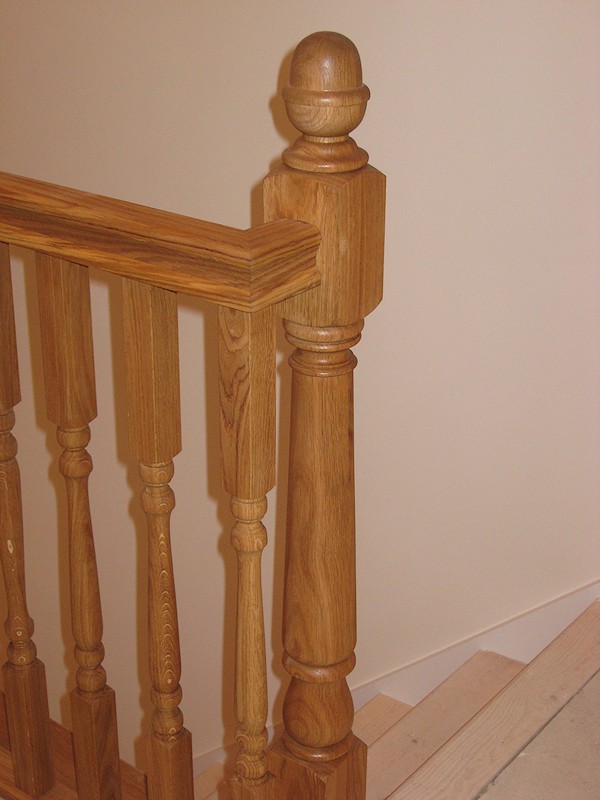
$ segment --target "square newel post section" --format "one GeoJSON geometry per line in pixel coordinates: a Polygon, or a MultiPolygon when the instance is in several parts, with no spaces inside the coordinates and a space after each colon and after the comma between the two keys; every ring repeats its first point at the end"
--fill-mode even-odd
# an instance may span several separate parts
{"type": "Polygon", "coordinates": [[[285,335],[295,348],[290,360],[292,379],[290,458],[283,635],[285,668],[292,677],[284,703],[285,735],[272,751],[270,767],[277,778],[281,800],[365,800],[366,746],[352,734],[353,705],[346,677],[354,667],[356,635],[353,431],[353,370],[357,362],[350,348],[360,340],[364,317],[378,305],[382,295],[385,177],[367,164],[368,155],[347,135],[362,121],[370,91],[363,83],[359,53],[352,42],[339,34],[323,32],[308,37],[296,48],[284,97],[289,117],[302,136],[283,154],[283,163],[265,179],[266,219],[295,218],[317,226],[323,235],[317,261],[322,275],[321,285],[283,303],[285,335]]]}

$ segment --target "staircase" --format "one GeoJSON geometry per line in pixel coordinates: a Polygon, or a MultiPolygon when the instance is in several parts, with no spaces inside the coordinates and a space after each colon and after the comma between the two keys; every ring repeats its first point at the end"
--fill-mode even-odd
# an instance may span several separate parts
{"type": "MultiPolygon", "coordinates": [[[[498,774],[540,731],[600,669],[600,600],[597,600],[534,659],[527,665],[492,652],[478,652],[414,707],[384,695],[378,695],[356,713],[353,732],[368,745],[367,800],[475,800],[498,774]]],[[[216,764],[196,780],[194,800],[222,800],[226,798],[223,765],[216,764]]]]}

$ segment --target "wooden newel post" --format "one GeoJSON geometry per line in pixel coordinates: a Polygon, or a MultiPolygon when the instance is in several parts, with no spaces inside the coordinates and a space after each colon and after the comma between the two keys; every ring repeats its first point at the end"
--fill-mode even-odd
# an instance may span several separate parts
{"type": "Polygon", "coordinates": [[[292,368],[292,408],[284,615],[284,665],[292,677],[284,703],[285,736],[272,752],[270,765],[280,784],[279,797],[312,800],[363,800],[365,796],[366,746],[352,735],[353,705],[346,678],[353,668],[356,637],[353,430],[353,370],[357,361],[350,348],[359,341],[364,317],[378,305],[382,295],[385,177],[367,164],[368,156],[348,135],[363,118],[370,90],[363,84],[359,54],[351,41],[339,34],[324,32],[307,37],[297,48],[291,66],[290,84],[284,91],[288,115],[303,135],[283,154],[283,163],[265,179],[266,219],[296,218],[319,227],[323,239],[317,258],[322,276],[321,285],[283,303],[284,326],[288,340],[296,347],[289,361],[292,368]]]}

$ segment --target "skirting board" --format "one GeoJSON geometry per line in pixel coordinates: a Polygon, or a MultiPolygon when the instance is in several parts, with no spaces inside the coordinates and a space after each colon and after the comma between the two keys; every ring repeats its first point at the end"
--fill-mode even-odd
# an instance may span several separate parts
{"type": "Polygon", "coordinates": [[[518,616],[465,639],[451,646],[405,666],[395,671],[354,689],[352,694],[356,710],[380,693],[384,693],[411,705],[415,705],[474,654],[481,650],[492,651],[527,664],[596,599],[600,597],[600,580],[592,584],[550,601],[518,616]]]}
{"type": "MultiPolygon", "coordinates": [[[[473,655],[480,650],[489,650],[526,663],[530,661],[596,599],[600,597],[600,580],[553,600],[444,649],[353,689],[352,693],[355,709],[358,709],[379,693],[386,694],[411,705],[416,704],[473,655]]],[[[194,757],[194,774],[199,775],[215,762],[233,762],[235,745],[225,748],[217,748],[194,757]]]]}

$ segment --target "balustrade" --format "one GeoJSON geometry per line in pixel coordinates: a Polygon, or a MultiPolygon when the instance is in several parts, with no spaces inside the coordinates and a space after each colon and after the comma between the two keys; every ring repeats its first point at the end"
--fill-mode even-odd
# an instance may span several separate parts
{"type": "MultiPolygon", "coordinates": [[[[238,565],[235,684],[238,754],[227,792],[233,800],[365,800],[366,746],[352,734],[353,706],[347,679],[355,664],[356,624],[353,417],[354,346],[359,342],[365,318],[381,300],[385,180],[349,135],[362,119],[369,96],[356,47],[340,34],[318,33],[306,38],[296,49],[284,98],[289,116],[301,135],[264,181],[265,224],[243,231],[0,173],[0,241],[0,297],[0,555],[8,602],[9,659],[3,670],[15,785],[31,796],[54,790],[50,731],[43,665],[37,659],[25,597],[22,524],[13,409],[19,396],[8,243],[36,250],[39,302],[47,412],[62,448],[59,465],[67,490],[72,622],[77,672],[71,699],[77,792],[80,800],[131,800],[146,796],[143,781],[133,785],[118,755],[115,694],[106,684],[101,606],[88,489],[92,463],[87,448],[96,408],[88,267],[121,275],[129,436],[142,481],[141,504],[147,520],[149,670],[153,710],[147,748],[147,796],[152,800],[193,800],[192,742],[182,715],[181,662],[171,535],[173,458],[182,450],[176,292],[199,296],[218,304],[222,483],[231,500],[231,539],[238,565]],[[280,318],[294,350],[289,360],[292,373],[290,450],[283,623],[284,666],[291,677],[283,705],[284,737],[267,749],[267,672],[261,570],[268,493],[275,484],[275,326],[280,318]]],[[[60,780],[66,778],[62,749],[60,780]]]]}

